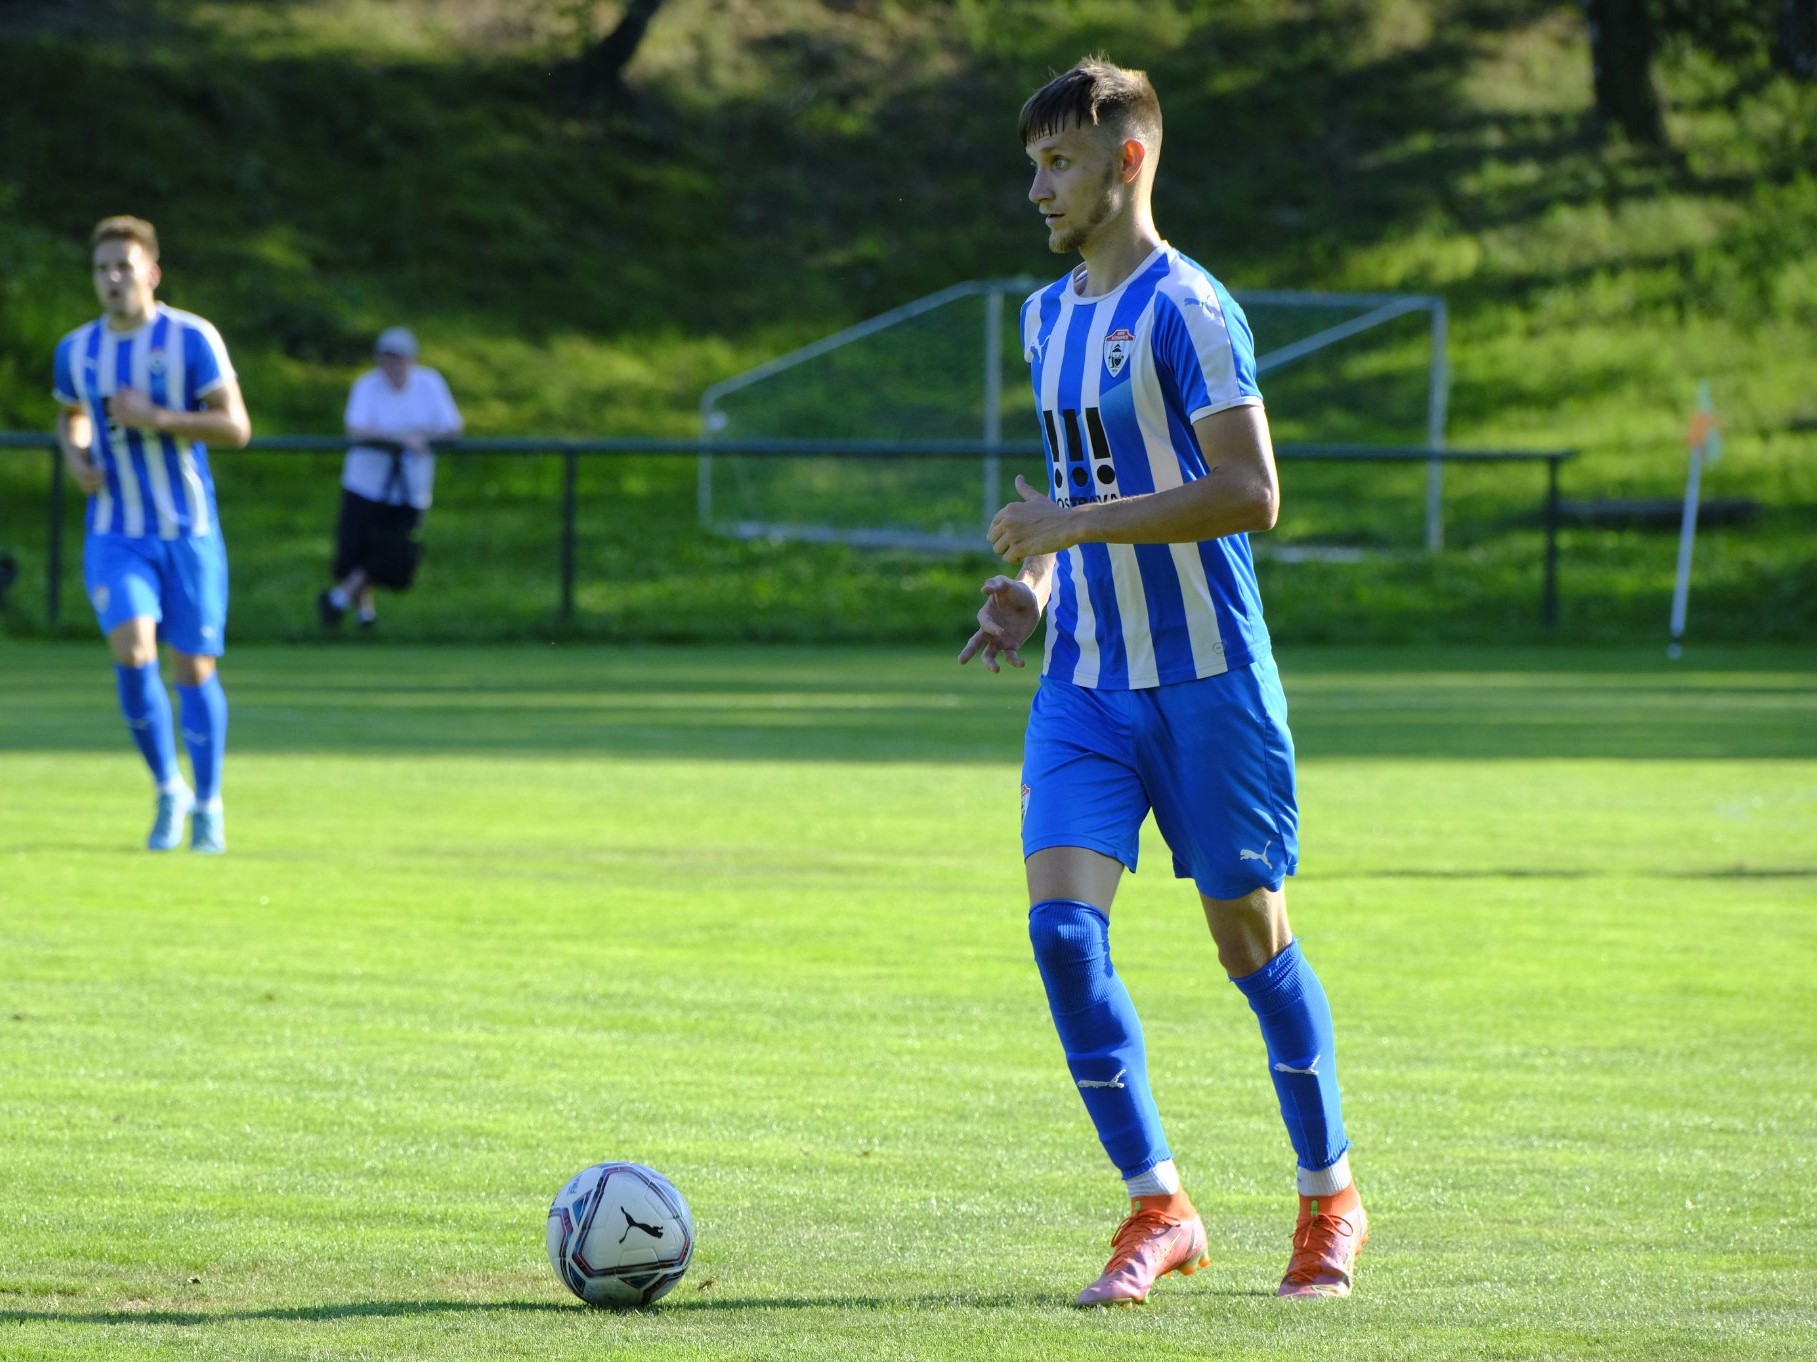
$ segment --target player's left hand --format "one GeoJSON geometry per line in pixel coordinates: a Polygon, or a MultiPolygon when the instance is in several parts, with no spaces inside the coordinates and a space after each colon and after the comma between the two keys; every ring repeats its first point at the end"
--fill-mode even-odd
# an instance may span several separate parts
{"type": "Polygon", "coordinates": [[[987,671],[999,673],[999,656],[1018,669],[1026,666],[1018,651],[1032,634],[1041,617],[1041,604],[1030,584],[999,574],[987,580],[980,589],[986,600],[977,615],[978,627],[957,657],[961,666],[981,654],[987,671]]]}
{"type": "Polygon", "coordinates": [[[116,389],[109,401],[108,414],[112,424],[132,429],[158,430],[166,410],[154,404],[146,394],[131,388],[116,389]]]}
{"type": "Polygon", "coordinates": [[[993,519],[988,530],[988,537],[994,550],[1008,561],[1017,562],[1071,547],[1077,542],[1072,512],[1056,503],[1043,491],[1032,486],[1018,474],[1014,484],[1023,500],[1005,505],[993,519]]]}

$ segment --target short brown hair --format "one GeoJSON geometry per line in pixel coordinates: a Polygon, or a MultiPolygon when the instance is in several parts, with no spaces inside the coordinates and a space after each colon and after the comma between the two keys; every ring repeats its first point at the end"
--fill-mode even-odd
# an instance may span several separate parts
{"type": "Polygon", "coordinates": [[[159,247],[156,229],[149,221],[130,215],[118,215],[105,218],[96,225],[91,235],[91,247],[98,247],[102,242],[110,240],[123,240],[140,244],[149,258],[155,262],[159,257],[159,247]]]}
{"type": "Polygon", "coordinates": [[[1083,58],[1074,67],[1050,81],[1027,100],[1020,111],[1018,131],[1022,146],[1072,126],[1101,126],[1120,136],[1134,135],[1147,143],[1151,152],[1158,152],[1163,124],[1158,98],[1145,71],[1121,68],[1099,54],[1083,58]]]}

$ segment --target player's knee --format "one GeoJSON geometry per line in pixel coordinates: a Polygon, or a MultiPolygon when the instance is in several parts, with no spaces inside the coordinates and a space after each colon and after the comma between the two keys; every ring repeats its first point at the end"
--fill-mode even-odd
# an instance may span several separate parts
{"type": "Polygon", "coordinates": [[[1265,967],[1285,950],[1293,940],[1280,891],[1261,888],[1242,898],[1226,900],[1203,899],[1204,913],[1222,965],[1233,979],[1251,974],[1265,967]]]}
{"type": "Polygon", "coordinates": [[[1099,909],[1077,900],[1047,899],[1034,905],[1029,912],[1029,935],[1037,960],[1059,963],[1085,963],[1103,954],[1107,944],[1108,920],[1099,909]]]}
{"type": "Polygon", "coordinates": [[[157,664],[158,656],[155,644],[116,645],[112,650],[114,661],[124,667],[139,669],[157,664]]]}
{"type": "Polygon", "coordinates": [[[1079,901],[1052,899],[1036,903],[1029,912],[1029,934],[1035,957],[1054,1009],[1066,1011],[1085,1005],[1102,993],[1101,977],[1108,974],[1108,920],[1099,909],[1079,901]]]}
{"type": "Polygon", "coordinates": [[[191,687],[204,685],[216,672],[216,659],[204,654],[188,654],[173,650],[172,668],[179,684],[191,687]]]}

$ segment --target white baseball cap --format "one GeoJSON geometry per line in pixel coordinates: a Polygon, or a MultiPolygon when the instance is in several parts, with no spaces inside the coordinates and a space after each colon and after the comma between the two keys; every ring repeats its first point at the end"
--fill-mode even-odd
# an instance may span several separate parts
{"type": "Polygon", "coordinates": [[[375,353],[399,355],[406,358],[415,359],[418,354],[418,344],[415,337],[408,329],[401,326],[386,328],[379,336],[375,346],[375,353]]]}

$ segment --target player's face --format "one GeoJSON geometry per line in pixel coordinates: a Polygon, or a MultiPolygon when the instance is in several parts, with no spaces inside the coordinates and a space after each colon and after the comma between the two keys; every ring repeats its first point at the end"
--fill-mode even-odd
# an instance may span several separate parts
{"type": "Polygon", "coordinates": [[[1131,188],[1122,181],[1122,145],[1101,129],[1074,125],[1030,142],[1026,149],[1036,171],[1028,194],[1048,226],[1050,251],[1064,254],[1083,249],[1110,222],[1123,214],[1128,204],[1131,188]]]}
{"type": "Polygon", "coordinates": [[[152,311],[155,291],[161,277],[158,265],[149,256],[140,242],[110,238],[98,244],[93,252],[93,277],[97,295],[108,318],[137,322],[152,311]]]}

